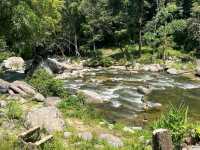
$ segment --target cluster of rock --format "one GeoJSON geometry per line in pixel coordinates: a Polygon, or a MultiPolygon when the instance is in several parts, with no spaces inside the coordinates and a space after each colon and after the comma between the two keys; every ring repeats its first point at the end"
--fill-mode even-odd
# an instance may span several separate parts
{"type": "Polygon", "coordinates": [[[11,83],[8,82],[1,79],[0,80],[0,93],[7,93],[11,95],[12,96],[19,95],[23,97],[31,98],[32,100],[39,101],[44,101],[45,99],[43,95],[39,93],[31,86],[25,82],[23,81],[15,81],[11,83]]]}

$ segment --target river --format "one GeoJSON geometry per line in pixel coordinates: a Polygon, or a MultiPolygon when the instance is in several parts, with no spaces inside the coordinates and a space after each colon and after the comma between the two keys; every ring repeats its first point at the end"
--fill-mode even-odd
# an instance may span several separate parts
{"type": "Polygon", "coordinates": [[[200,82],[191,80],[185,77],[166,74],[167,73],[158,73],[144,72],[136,73],[123,70],[111,69],[93,69],[84,75],[84,77],[65,80],[65,86],[72,92],[76,91],[80,89],[82,90],[95,92],[97,94],[103,99],[109,100],[111,103],[100,104],[96,104],[95,108],[103,113],[107,118],[113,122],[119,121],[128,124],[135,124],[139,125],[144,124],[144,120],[148,120],[150,122],[155,119],[160,117],[161,113],[165,112],[170,105],[174,105],[178,106],[183,103],[189,107],[189,115],[191,119],[200,120],[200,82]],[[141,99],[144,95],[138,92],[137,89],[140,86],[146,86],[146,85],[150,86],[154,90],[149,94],[144,96],[146,100],[153,104],[156,103],[162,103],[162,110],[154,110],[144,111],[144,104],[141,99]]]}

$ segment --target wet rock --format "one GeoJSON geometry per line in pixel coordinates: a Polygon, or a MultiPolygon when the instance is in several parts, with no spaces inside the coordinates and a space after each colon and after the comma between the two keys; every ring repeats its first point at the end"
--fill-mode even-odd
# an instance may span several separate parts
{"type": "Polygon", "coordinates": [[[61,79],[61,80],[65,79],[76,78],[83,78],[84,74],[82,70],[75,70],[77,71],[68,72],[70,71],[66,72],[65,72],[56,76],[56,79],[61,79]]]}
{"type": "Polygon", "coordinates": [[[168,75],[169,74],[176,75],[178,74],[178,72],[175,68],[171,68],[167,70],[168,75]]]}
{"type": "Polygon", "coordinates": [[[60,74],[64,72],[65,68],[63,64],[57,61],[56,59],[49,58],[46,60],[48,65],[54,74],[55,73],[60,74]]]}
{"type": "Polygon", "coordinates": [[[80,90],[77,92],[83,94],[86,98],[86,102],[89,103],[100,103],[109,102],[109,100],[107,100],[101,97],[102,96],[97,93],[93,91],[87,90],[80,90]]]}
{"type": "Polygon", "coordinates": [[[105,140],[106,142],[114,147],[119,148],[117,147],[122,147],[124,145],[121,139],[120,138],[115,136],[111,134],[100,134],[99,138],[102,140],[105,140]]]}
{"type": "Polygon", "coordinates": [[[138,92],[142,94],[148,94],[152,92],[152,89],[141,86],[140,85],[137,89],[138,92]]]}
{"type": "Polygon", "coordinates": [[[44,102],[45,101],[45,97],[41,94],[40,93],[36,93],[32,99],[34,101],[40,102],[44,102]]]}
{"type": "Polygon", "coordinates": [[[91,132],[82,132],[84,133],[79,133],[78,136],[84,140],[87,141],[92,140],[93,136],[91,132]]]}
{"type": "Polygon", "coordinates": [[[158,103],[146,102],[144,105],[144,109],[147,110],[161,110],[162,108],[162,104],[158,103]]]}
{"type": "Polygon", "coordinates": [[[11,57],[3,61],[2,65],[2,69],[3,68],[6,70],[13,71],[24,72],[25,68],[25,64],[24,60],[20,57],[11,57]]]}
{"type": "Polygon", "coordinates": [[[1,79],[0,80],[0,93],[7,93],[9,89],[10,85],[10,83],[1,79]]]}
{"type": "Polygon", "coordinates": [[[43,108],[38,108],[33,110],[29,112],[28,113],[25,119],[25,125],[29,127],[41,126],[39,127],[44,128],[49,132],[58,131],[62,131],[64,129],[64,125],[65,125],[60,113],[56,107],[41,107],[43,108]]]}
{"type": "Polygon", "coordinates": [[[68,139],[71,135],[72,137],[72,133],[70,132],[64,132],[63,136],[64,136],[65,139],[68,139]]]}
{"type": "Polygon", "coordinates": [[[62,100],[58,97],[47,97],[44,102],[44,105],[47,106],[57,106],[57,104],[62,100]]]}
{"type": "Polygon", "coordinates": [[[144,72],[145,71],[158,72],[163,70],[163,67],[159,64],[150,64],[148,65],[144,65],[143,68],[144,72]]]}

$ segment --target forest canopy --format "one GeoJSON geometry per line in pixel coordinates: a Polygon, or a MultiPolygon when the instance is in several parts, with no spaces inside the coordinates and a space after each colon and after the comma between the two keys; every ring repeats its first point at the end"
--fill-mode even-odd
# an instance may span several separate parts
{"type": "MultiPolygon", "coordinates": [[[[80,56],[81,55],[95,53],[97,48],[110,47],[123,47],[126,45],[139,45],[138,49],[140,52],[143,46],[148,46],[158,52],[170,48],[182,51],[192,52],[197,54],[200,49],[200,0],[1,0],[0,5],[0,49],[13,51],[25,58],[31,58],[34,54],[35,49],[37,49],[38,45],[42,45],[44,51],[53,52],[61,51],[67,54],[80,56]]],[[[164,53],[160,56],[164,58],[164,53]]]]}

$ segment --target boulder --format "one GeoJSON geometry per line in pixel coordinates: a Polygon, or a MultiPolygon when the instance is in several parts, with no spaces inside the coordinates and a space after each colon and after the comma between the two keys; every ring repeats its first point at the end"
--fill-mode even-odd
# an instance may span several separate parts
{"type": "Polygon", "coordinates": [[[171,69],[167,69],[167,73],[169,74],[176,75],[178,74],[178,71],[174,68],[169,68],[171,69]]]}
{"type": "Polygon", "coordinates": [[[55,106],[56,108],[57,104],[62,100],[58,97],[47,97],[44,101],[44,105],[47,106],[55,106]]]}
{"type": "Polygon", "coordinates": [[[13,71],[24,72],[25,68],[25,64],[24,60],[20,57],[11,57],[3,61],[2,67],[6,70],[13,71]]]}
{"type": "Polygon", "coordinates": [[[100,134],[99,139],[106,141],[106,142],[116,148],[121,147],[124,145],[121,139],[120,138],[115,136],[111,134],[100,134]]]}
{"type": "Polygon", "coordinates": [[[40,126],[41,128],[45,128],[48,132],[61,131],[63,131],[64,127],[65,124],[63,119],[62,119],[61,115],[56,107],[41,107],[43,108],[38,108],[33,110],[29,112],[28,113],[25,119],[25,124],[27,127],[31,127],[40,126]]]}
{"type": "Polygon", "coordinates": [[[36,92],[33,87],[26,83],[27,82],[21,81],[15,81],[11,84],[10,88],[16,92],[20,94],[21,91],[23,96],[24,92],[25,94],[26,95],[35,95],[36,93],[36,92]]]}
{"type": "Polygon", "coordinates": [[[10,83],[1,79],[0,80],[0,93],[7,93],[9,89],[10,85],[10,83]]]}
{"type": "Polygon", "coordinates": [[[65,68],[63,64],[57,61],[56,59],[49,58],[46,60],[48,65],[53,72],[54,73],[60,74],[64,72],[65,68]]]}
{"type": "Polygon", "coordinates": [[[151,88],[147,88],[142,86],[139,86],[137,89],[138,92],[142,94],[148,94],[152,92],[152,89],[151,88]]]}

